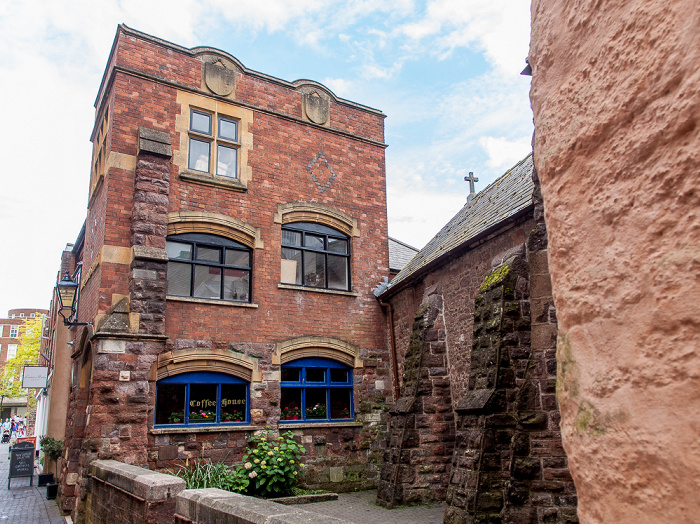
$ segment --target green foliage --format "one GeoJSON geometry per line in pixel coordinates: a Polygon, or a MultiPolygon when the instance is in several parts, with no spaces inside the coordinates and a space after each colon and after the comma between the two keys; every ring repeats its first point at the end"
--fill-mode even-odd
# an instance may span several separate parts
{"type": "Polygon", "coordinates": [[[322,404],[317,404],[310,408],[306,408],[306,418],[326,418],[326,406],[322,404]]]}
{"type": "Polygon", "coordinates": [[[47,435],[43,435],[39,437],[39,444],[42,451],[46,457],[55,462],[60,458],[63,452],[64,442],[63,440],[56,439],[47,435]]]}
{"type": "Polygon", "coordinates": [[[255,435],[248,441],[253,445],[243,457],[243,468],[251,482],[247,491],[251,494],[266,497],[274,497],[289,494],[298,481],[300,473],[304,466],[300,461],[301,456],[306,450],[294,441],[292,432],[287,432],[276,438],[273,432],[268,430],[255,435]]]}
{"type": "Polygon", "coordinates": [[[39,360],[43,322],[44,315],[38,315],[33,319],[27,319],[19,328],[19,341],[16,356],[6,361],[4,368],[0,372],[0,407],[2,403],[2,399],[28,396],[30,410],[35,407],[36,401],[33,395],[28,394],[28,390],[21,387],[21,374],[25,365],[36,366],[39,360]]]}
{"type": "Polygon", "coordinates": [[[204,460],[194,460],[190,463],[188,462],[184,465],[178,465],[179,469],[172,473],[185,481],[187,489],[217,488],[234,492],[244,492],[248,486],[249,480],[242,468],[237,468],[233,470],[228,466],[222,462],[214,463],[206,459],[204,460]]]}

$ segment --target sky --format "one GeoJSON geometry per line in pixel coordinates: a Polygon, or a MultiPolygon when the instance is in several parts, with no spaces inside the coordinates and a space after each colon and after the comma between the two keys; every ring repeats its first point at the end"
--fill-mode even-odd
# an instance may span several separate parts
{"type": "Polygon", "coordinates": [[[529,49],[530,7],[526,0],[23,0],[0,2],[0,106],[0,152],[5,160],[0,177],[0,272],[0,317],[11,308],[48,308],[64,247],[75,241],[86,215],[91,157],[90,135],[95,119],[94,101],[119,23],[186,47],[205,45],[227,51],[248,68],[289,81],[303,78],[319,81],[340,97],[378,109],[387,115],[385,129],[389,235],[421,249],[465,203],[470,188],[464,178],[471,170],[478,179],[477,193],[529,153],[533,125],[529,99],[530,77],[520,75],[529,49]]]}

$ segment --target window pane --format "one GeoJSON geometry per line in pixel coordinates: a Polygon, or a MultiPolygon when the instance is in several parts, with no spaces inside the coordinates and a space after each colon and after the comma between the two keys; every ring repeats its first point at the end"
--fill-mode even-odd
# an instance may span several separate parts
{"type": "Polygon", "coordinates": [[[221,298],[221,269],[216,267],[202,266],[197,265],[195,268],[195,275],[193,296],[203,298],[221,298]]]}
{"type": "Polygon", "coordinates": [[[249,271],[233,269],[224,269],[224,300],[230,300],[249,301],[250,275],[249,271]]]}
{"type": "Polygon", "coordinates": [[[340,239],[332,238],[328,237],[328,251],[343,254],[347,254],[347,241],[340,239]]]}
{"type": "Polygon", "coordinates": [[[185,392],[186,386],[183,384],[166,384],[157,386],[156,413],[156,417],[155,424],[179,424],[184,423],[185,401],[185,392]]]}
{"type": "Polygon", "coordinates": [[[169,295],[190,296],[191,272],[191,265],[182,263],[169,262],[167,266],[167,272],[168,288],[167,292],[169,295]]]}
{"type": "Polygon", "coordinates": [[[211,134],[211,115],[194,111],[191,111],[191,130],[207,134],[211,134]]]}
{"type": "Polygon", "coordinates": [[[281,273],[281,283],[301,285],[302,283],[302,267],[301,260],[302,252],[299,250],[287,248],[282,248],[281,273]]]}
{"type": "Polygon", "coordinates": [[[247,420],[247,416],[248,410],[246,402],[246,386],[233,384],[221,384],[221,399],[220,422],[243,422],[247,420]]]}
{"type": "Polygon", "coordinates": [[[304,243],[306,247],[322,250],[324,249],[324,237],[308,234],[306,234],[304,243]]]}
{"type": "Polygon", "coordinates": [[[166,249],[169,259],[178,259],[191,260],[192,245],[188,244],[167,241],[166,244],[166,249]]]}
{"type": "Polygon", "coordinates": [[[288,246],[301,246],[302,234],[299,232],[284,230],[282,232],[282,244],[288,246]]]}
{"type": "Polygon", "coordinates": [[[325,382],[325,369],[315,368],[306,368],[306,382],[312,382],[321,383],[325,382]]]}
{"type": "Polygon", "coordinates": [[[304,254],[304,284],[308,286],[317,287],[325,287],[325,255],[317,253],[305,251],[304,254]]]}
{"type": "Polygon", "coordinates": [[[331,414],[331,419],[350,418],[351,414],[351,389],[338,389],[334,388],[330,390],[331,414]]]}
{"type": "Polygon", "coordinates": [[[334,255],[328,255],[328,288],[337,289],[348,290],[348,258],[334,255]]]}
{"type": "Polygon", "coordinates": [[[301,388],[281,388],[281,420],[294,420],[301,419],[301,388]]]}
{"type": "Polygon", "coordinates": [[[217,384],[190,384],[190,391],[189,416],[189,423],[216,423],[216,413],[217,405],[216,401],[217,393],[217,384]]]}
{"type": "Polygon", "coordinates": [[[190,137],[189,146],[189,157],[188,168],[194,170],[209,172],[209,166],[210,144],[209,142],[198,140],[190,137]]]}
{"type": "Polygon", "coordinates": [[[296,368],[283,368],[281,371],[281,381],[298,382],[300,381],[300,369],[296,368]]]}
{"type": "Polygon", "coordinates": [[[218,145],[217,148],[217,175],[235,178],[237,177],[236,168],[237,150],[234,148],[218,145]]]}
{"type": "Polygon", "coordinates": [[[250,267],[250,253],[246,251],[243,251],[227,249],[225,257],[225,264],[229,265],[246,267],[250,267]]]}
{"type": "Polygon", "coordinates": [[[348,383],[348,371],[340,369],[330,369],[330,375],[331,383],[348,383]]]}
{"type": "Polygon", "coordinates": [[[220,258],[221,250],[218,248],[198,247],[196,259],[210,261],[218,263],[220,262],[220,258]]]}
{"type": "Polygon", "coordinates": [[[327,417],[326,395],[327,389],[306,389],[306,412],[305,410],[306,419],[326,419],[327,417]]]}
{"type": "Polygon", "coordinates": [[[219,120],[219,127],[218,131],[221,138],[232,140],[237,140],[237,123],[234,121],[220,117],[219,120]]]}

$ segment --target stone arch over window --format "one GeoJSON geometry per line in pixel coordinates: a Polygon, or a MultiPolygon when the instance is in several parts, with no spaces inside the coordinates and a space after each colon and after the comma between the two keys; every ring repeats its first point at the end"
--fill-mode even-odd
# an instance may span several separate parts
{"type": "Polygon", "coordinates": [[[169,213],[167,234],[172,235],[184,233],[208,233],[228,238],[241,243],[253,249],[262,249],[264,244],[260,236],[260,229],[253,226],[237,218],[210,212],[181,210],[181,211],[169,213]]]}
{"type": "Polygon", "coordinates": [[[328,226],[344,233],[349,236],[354,237],[361,236],[357,224],[357,220],[349,215],[333,207],[313,202],[290,202],[292,203],[278,204],[278,208],[273,218],[274,222],[282,225],[294,222],[313,222],[322,224],[328,226]]]}
{"type": "Polygon", "coordinates": [[[363,366],[363,362],[359,355],[359,348],[344,341],[327,337],[310,336],[306,336],[279,342],[272,357],[272,364],[280,365],[303,358],[316,357],[334,360],[354,368],[358,368],[363,366]]]}
{"type": "Polygon", "coordinates": [[[156,367],[154,380],[158,380],[184,373],[197,372],[218,372],[238,377],[249,382],[261,382],[257,359],[230,350],[205,348],[189,348],[165,352],[159,355],[156,367]]]}

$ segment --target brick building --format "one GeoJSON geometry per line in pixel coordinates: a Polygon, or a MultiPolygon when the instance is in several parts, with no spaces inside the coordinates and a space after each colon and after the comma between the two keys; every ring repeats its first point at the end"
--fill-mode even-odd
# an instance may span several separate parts
{"type": "MultiPolygon", "coordinates": [[[[27,319],[33,319],[38,315],[45,315],[48,311],[41,309],[23,309],[10,309],[6,318],[0,320],[0,371],[2,371],[7,360],[15,357],[20,343],[20,328],[27,319]]],[[[4,419],[16,415],[23,416],[27,415],[27,396],[22,397],[8,398],[3,398],[0,411],[0,418],[4,419]]]]}
{"type": "Polygon", "coordinates": [[[186,49],[120,25],[97,97],[86,224],[63,264],[80,287],[77,321],[89,324],[73,328],[72,377],[60,497],[63,510],[78,509],[87,489],[86,467],[93,458],[110,458],[155,469],[169,468],[190,458],[237,461],[253,431],[268,427],[298,434],[308,454],[306,483],[312,486],[351,489],[377,485],[386,407],[392,389],[383,310],[371,291],[389,275],[383,130],[384,115],[380,111],[338,98],[316,81],[301,80],[291,83],[250,70],[228,53],[206,47],[186,49]]]}

